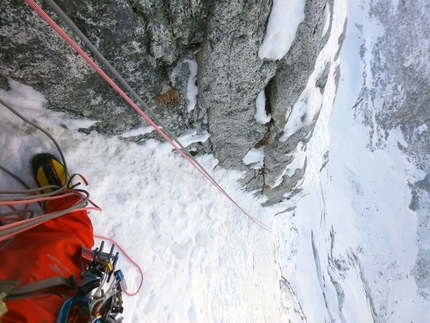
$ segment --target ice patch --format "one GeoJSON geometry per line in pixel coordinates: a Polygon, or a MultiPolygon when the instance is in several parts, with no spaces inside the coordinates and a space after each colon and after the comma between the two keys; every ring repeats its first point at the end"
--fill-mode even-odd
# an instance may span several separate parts
{"type": "Polygon", "coordinates": [[[395,127],[397,128],[392,129],[389,135],[391,136],[395,136],[395,138],[397,141],[397,143],[404,147],[408,147],[409,145],[406,141],[404,137],[404,135],[400,127],[395,127]]]}
{"type": "Polygon", "coordinates": [[[325,8],[325,20],[323,29],[322,33],[322,37],[324,37],[329,28],[330,24],[330,6],[329,2],[327,2],[325,8]]]}
{"type": "Polygon", "coordinates": [[[265,92],[263,89],[258,95],[256,101],[256,113],[254,116],[255,120],[260,123],[263,124],[270,122],[271,118],[271,114],[267,115],[266,112],[266,101],[265,92]]]}
{"type": "Polygon", "coordinates": [[[210,136],[210,134],[206,131],[202,131],[202,133],[198,135],[196,130],[192,129],[192,130],[187,131],[182,134],[178,137],[179,140],[185,147],[193,143],[200,142],[205,142],[210,136]]]}
{"type": "Polygon", "coordinates": [[[284,142],[292,135],[305,125],[309,125],[314,119],[316,115],[319,111],[321,107],[322,101],[322,96],[320,90],[314,84],[311,77],[308,86],[302,94],[299,99],[294,105],[290,114],[287,122],[284,128],[284,134],[278,139],[282,142],[284,142]]]}
{"type": "Polygon", "coordinates": [[[300,143],[294,152],[294,158],[291,164],[289,164],[284,173],[286,175],[290,176],[290,177],[294,175],[295,171],[298,169],[302,169],[304,166],[306,159],[307,153],[306,155],[305,145],[302,143],[300,143]]]}
{"type": "Polygon", "coordinates": [[[420,126],[416,129],[416,134],[420,135],[424,132],[428,130],[428,128],[427,124],[424,124],[420,126]]]}
{"type": "Polygon", "coordinates": [[[242,160],[244,164],[248,165],[252,165],[251,168],[254,169],[259,169],[263,167],[264,163],[264,156],[265,158],[264,149],[262,148],[252,148],[245,156],[242,160]]]}
{"type": "Polygon", "coordinates": [[[291,153],[286,156],[293,156],[293,159],[291,163],[287,166],[281,175],[276,180],[272,187],[276,187],[281,184],[285,175],[292,177],[297,169],[302,169],[304,166],[306,159],[307,155],[306,150],[306,145],[302,143],[299,143],[296,149],[291,153]]]}
{"type": "Polygon", "coordinates": [[[149,133],[153,131],[155,129],[151,126],[145,126],[147,127],[142,126],[137,128],[136,128],[122,134],[121,137],[126,138],[141,135],[149,133]]]}
{"type": "Polygon", "coordinates": [[[284,57],[290,48],[293,41],[294,41],[299,24],[305,19],[304,9],[306,1],[304,0],[291,0],[287,1],[279,0],[274,0],[269,20],[265,37],[259,49],[258,55],[262,59],[278,60],[284,57]]]}
{"type": "Polygon", "coordinates": [[[188,101],[187,111],[189,112],[193,110],[194,109],[197,102],[198,87],[196,86],[197,74],[198,67],[197,62],[195,58],[191,59],[193,60],[185,60],[185,61],[189,66],[190,74],[187,85],[187,92],[186,96],[188,101]]]}

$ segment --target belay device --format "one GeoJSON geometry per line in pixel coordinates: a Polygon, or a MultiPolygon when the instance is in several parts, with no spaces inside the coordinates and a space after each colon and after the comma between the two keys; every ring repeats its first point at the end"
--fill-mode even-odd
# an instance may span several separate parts
{"type": "Polygon", "coordinates": [[[113,244],[109,253],[103,253],[104,241],[102,241],[100,247],[93,251],[84,247],[80,247],[75,254],[73,258],[76,265],[82,269],[82,281],[73,297],[66,300],[61,309],[58,317],[56,323],[92,322],[97,323],[117,323],[121,322],[123,318],[118,316],[123,310],[122,292],[126,290],[127,288],[124,276],[121,270],[115,270],[119,255],[119,253],[113,254],[115,246],[113,244]]]}

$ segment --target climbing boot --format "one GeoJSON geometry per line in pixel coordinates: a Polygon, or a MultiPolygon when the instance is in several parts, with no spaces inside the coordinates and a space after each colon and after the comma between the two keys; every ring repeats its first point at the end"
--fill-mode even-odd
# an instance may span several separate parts
{"type": "Polygon", "coordinates": [[[65,173],[65,167],[57,158],[50,154],[46,153],[42,153],[34,156],[31,163],[32,167],[33,175],[39,187],[42,188],[42,193],[49,193],[54,191],[58,189],[64,185],[67,181],[69,183],[67,188],[71,188],[70,175],[65,173]],[[51,185],[59,186],[57,188],[43,188],[51,185]]]}

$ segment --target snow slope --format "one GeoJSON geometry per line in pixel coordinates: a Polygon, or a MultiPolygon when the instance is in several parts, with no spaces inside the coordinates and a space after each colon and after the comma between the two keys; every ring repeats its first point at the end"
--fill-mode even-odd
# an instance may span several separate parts
{"type": "MultiPolygon", "coordinates": [[[[428,288],[418,288],[413,273],[418,251],[417,242],[421,239],[417,234],[417,214],[409,208],[412,196],[408,184],[423,178],[425,173],[417,169],[399,149],[398,143],[404,144],[403,136],[399,128],[389,131],[382,145],[377,148],[374,137],[369,138],[369,134],[375,134],[375,122],[365,126],[363,113],[353,109],[358,99],[363,82],[361,75],[371,78],[372,74],[360,55],[361,46],[372,48],[385,31],[375,18],[369,18],[369,1],[348,1],[348,27],[345,41],[341,54],[341,80],[329,125],[330,137],[330,159],[320,178],[320,187],[300,201],[296,210],[277,220],[279,251],[277,259],[283,276],[288,282],[287,303],[305,318],[299,318],[294,322],[359,322],[422,323],[430,321],[428,288]]],[[[375,63],[368,50],[364,61],[375,63]]],[[[378,105],[378,93],[372,93],[377,98],[372,103],[378,105]]],[[[381,105],[373,109],[382,109],[381,105]]]]}
{"type": "MultiPolygon", "coordinates": [[[[28,87],[11,81],[12,91],[0,93],[0,97],[12,104],[24,115],[36,121],[57,139],[64,151],[70,171],[82,173],[90,183],[88,190],[93,201],[103,208],[103,213],[91,212],[96,233],[113,238],[142,266],[145,274],[145,282],[139,295],[125,300],[125,322],[281,322],[284,314],[280,307],[279,282],[273,256],[273,242],[271,234],[253,223],[209,183],[167,144],[150,141],[143,145],[136,145],[115,137],[109,138],[93,132],[88,135],[77,132],[77,128],[90,125],[91,120],[74,120],[63,114],[42,108],[43,96],[28,87]]],[[[47,138],[19,120],[2,106],[0,112],[0,143],[2,151],[0,164],[22,177],[31,185],[35,185],[30,175],[29,161],[33,155],[44,151],[56,153],[55,148],[47,138]]],[[[237,182],[242,173],[214,168],[217,163],[211,156],[200,156],[199,161],[231,196],[250,213],[261,221],[270,225],[274,214],[281,209],[263,209],[252,196],[243,193],[237,182]]],[[[125,275],[130,291],[135,291],[139,281],[138,271],[120,255],[119,268],[125,269],[125,275]]],[[[12,179],[0,173],[1,188],[16,186],[12,179]]],[[[192,140],[192,134],[182,140],[192,140]]]]}

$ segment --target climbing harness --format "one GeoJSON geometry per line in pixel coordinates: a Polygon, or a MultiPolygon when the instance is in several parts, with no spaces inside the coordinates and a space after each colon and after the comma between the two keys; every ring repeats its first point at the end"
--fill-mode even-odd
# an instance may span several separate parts
{"type": "Polygon", "coordinates": [[[173,146],[175,150],[185,158],[199,172],[226,197],[235,205],[250,219],[264,229],[270,232],[271,227],[259,221],[242,208],[212,177],[196,160],[180,142],[174,134],[163,124],[138,95],[109,63],[95,47],[79,30],[63,11],[51,0],[46,1],[59,16],[86,45],[89,49],[105,66],[124,87],[137,101],[148,114],[145,114],[121,88],[67,35],[67,33],[52,20],[52,19],[40,6],[36,4],[34,0],[26,0],[24,1],[63,38],[114,90],[140,115],[168,142],[173,146]],[[150,114],[151,118],[146,115],[150,114]],[[157,121],[154,124],[153,120],[157,121]]]}

